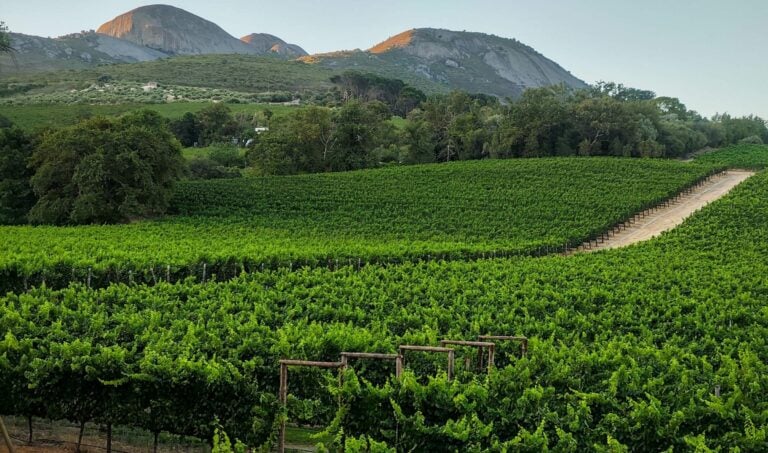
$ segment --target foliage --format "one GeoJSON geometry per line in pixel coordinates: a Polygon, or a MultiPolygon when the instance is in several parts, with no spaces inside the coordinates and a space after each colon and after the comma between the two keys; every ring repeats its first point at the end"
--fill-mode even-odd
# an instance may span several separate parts
{"type": "Polygon", "coordinates": [[[181,118],[171,121],[169,125],[170,129],[177,138],[182,146],[187,148],[195,146],[199,144],[200,136],[200,125],[197,116],[191,112],[186,112],[181,118]]]}
{"type": "Polygon", "coordinates": [[[374,151],[380,146],[387,143],[388,137],[392,136],[394,127],[389,122],[391,115],[383,104],[376,102],[364,104],[353,100],[334,110],[322,107],[311,106],[297,111],[279,120],[270,122],[270,131],[256,137],[247,154],[248,162],[262,175],[278,175],[352,170],[374,166],[374,151]]]}
{"type": "Polygon", "coordinates": [[[84,121],[78,125],[45,134],[32,156],[31,163],[36,172],[30,182],[39,199],[29,213],[29,219],[34,223],[69,224],[96,223],[110,223],[161,214],[168,207],[172,185],[179,175],[182,167],[179,144],[168,131],[165,121],[156,112],[140,111],[112,120],[100,118],[84,121]]]}
{"type": "Polygon", "coordinates": [[[177,185],[170,209],[180,216],[117,226],[86,226],[74,228],[36,227],[0,227],[0,292],[45,283],[58,288],[73,280],[86,282],[90,273],[93,287],[116,282],[155,282],[163,280],[230,278],[244,271],[257,271],[263,268],[334,267],[378,263],[550,253],[598,235],[623,220],[695,183],[723,164],[702,166],[669,161],[598,158],[556,158],[531,160],[459,162],[449,164],[400,167],[331,174],[182,182],[177,185]]]}
{"type": "Polygon", "coordinates": [[[380,101],[387,105],[393,115],[404,117],[426,100],[426,95],[416,88],[409,86],[401,80],[385,78],[375,74],[352,71],[347,71],[341,74],[333,76],[330,80],[340,89],[342,101],[346,102],[352,99],[363,102],[380,101]]]}
{"type": "Polygon", "coordinates": [[[198,134],[201,146],[204,146],[216,143],[224,143],[231,142],[233,138],[237,139],[240,129],[234,119],[231,111],[225,104],[217,103],[209,106],[201,110],[196,114],[199,130],[198,134]]]}
{"type": "MultiPolygon", "coordinates": [[[[524,334],[530,338],[529,353],[522,359],[515,345],[501,343],[497,349],[498,366],[491,374],[469,368],[459,369],[453,382],[435,369],[444,366],[444,358],[408,358],[402,379],[379,380],[391,371],[366,362],[354,363],[339,387],[337,375],[291,371],[289,413],[305,407],[309,421],[336,426],[354,449],[441,451],[594,451],[764,450],[768,420],[764,396],[768,391],[768,324],[765,309],[768,235],[768,174],[761,173],[691,218],[683,226],[652,241],[631,248],[567,257],[494,259],[471,262],[427,262],[362,268],[278,270],[239,277],[226,283],[198,284],[191,281],[147,287],[116,284],[98,291],[76,284],[60,291],[44,288],[0,297],[0,385],[5,388],[18,379],[27,385],[23,400],[40,398],[46,416],[82,418],[212,438],[217,417],[226,432],[255,446],[275,438],[277,363],[283,357],[336,361],[340,351],[393,352],[399,344],[436,344],[441,338],[473,339],[482,334],[524,334]]],[[[3,392],[0,408],[16,414],[21,400],[3,392]]],[[[464,356],[477,357],[473,349],[457,350],[460,365],[464,356]]]]}
{"type": "Polygon", "coordinates": [[[11,38],[8,32],[8,28],[4,22],[0,20],[0,53],[9,53],[14,51],[12,44],[11,38]]]}
{"type": "MultiPolygon", "coordinates": [[[[2,107],[2,112],[18,126],[26,130],[32,130],[46,128],[59,128],[65,126],[71,126],[84,119],[96,116],[114,117],[138,110],[152,110],[171,120],[178,120],[188,113],[194,114],[211,105],[211,102],[174,102],[172,103],[150,104],[125,103],[106,105],[82,105],[78,104],[68,105],[8,105],[2,107]]],[[[277,105],[249,104],[228,104],[227,106],[235,115],[241,113],[256,114],[260,112],[270,111],[277,117],[282,116],[294,111],[296,107],[277,105]]]]}
{"type": "Polygon", "coordinates": [[[0,224],[20,224],[26,222],[26,215],[35,203],[36,199],[30,184],[32,173],[27,165],[34,146],[33,139],[20,129],[15,127],[1,127],[0,132],[0,224]]]}
{"type": "Polygon", "coordinates": [[[221,426],[217,426],[214,431],[212,442],[212,446],[211,453],[245,453],[247,449],[245,444],[238,440],[233,445],[227,433],[223,430],[221,426]]]}
{"type": "Polygon", "coordinates": [[[207,157],[196,157],[187,162],[188,175],[190,179],[208,180],[209,179],[223,179],[238,178],[243,176],[238,168],[224,166],[212,159],[207,157]]]}

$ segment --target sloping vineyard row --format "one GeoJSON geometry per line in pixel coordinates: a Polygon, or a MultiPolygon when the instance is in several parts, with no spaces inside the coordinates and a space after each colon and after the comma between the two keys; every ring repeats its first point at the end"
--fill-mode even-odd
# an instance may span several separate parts
{"type": "Polygon", "coordinates": [[[571,158],[506,161],[466,162],[435,166],[420,166],[324,175],[183,183],[173,204],[182,215],[161,221],[114,226],[54,227],[0,227],[0,292],[22,291],[45,282],[48,287],[63,287],[75,280],[98,288],[116,282],[155,283],[161,280],[176,282],[191,277],[200,280],[223,279],[263,269],[340,266],[445,259],[474,259],[490,256],[540,255],[576,245],[607,230],[613,225],[687,188],[722,166],[687,165],[679,162],[599,158],[571,158]]]}

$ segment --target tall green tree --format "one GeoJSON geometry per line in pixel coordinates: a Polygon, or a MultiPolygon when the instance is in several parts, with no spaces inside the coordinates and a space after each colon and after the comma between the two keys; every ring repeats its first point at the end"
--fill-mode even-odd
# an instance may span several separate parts
{"type": "Polygon", "coordinates": [[[22,130],[16,127],[5,127],[0,129],[0,224],[16,224],[25,223],[27,214],[36,201],[30,182],[32,172],[28,165],[33,149],[33,140],[22,130]]]}
{"type": "Polygon", "coordinates": [[[105,223],[124,222],[132,219],[162,214],[168,206],[174,181],[179,178],[183,170],[183,162],[178,141],[171,134],[164,119],[153,111],[138,111],[116,119],[95,118],[71,127],[46,134],[33,154],[31,161],[35,171],[31,184],[39,199],[28,216],[33,223],[66,224],[105,223]]]}
{"type": "Polygon", "coordinates": [[[190,112],[186,112],[181,118],[170,122],[170,129],[184,147],[191,147],[200,142],[200,123],[196,115],[190,112]]]}
{"type": "Polygon", "coordinates": [[[0,51],[5,53],[14,51],[12,44],[10,36],[8,32],[8,28],[4,22],[0,20],[0,51]]]}
{"type": "Polygon", "coordinates": [[[199,140],[202,145],[208,145],[216,143],[223,143],[230,142],[234,138],[239,138],[241,131],[230,110],[225,104],[216,103],[199,111],[196,115],[199,129],[199,140]]]}
{"type": "Polygon", "coordinates": [[[373,150],[382,143],[385,129],[384,123],[388,118],[388,110],[375,102],[366,104],[356,101],[350,101],[338,110],[334,116],[335,128],[334,134],[336,150],[328,160],[328,171],[342,171],[365,168],[371,166],[374,162],[373,150]]]}

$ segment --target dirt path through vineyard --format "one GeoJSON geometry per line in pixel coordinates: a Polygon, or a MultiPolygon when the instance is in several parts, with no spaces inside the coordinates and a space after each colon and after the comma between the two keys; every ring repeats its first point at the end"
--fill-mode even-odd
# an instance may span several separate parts
{"type": "Polygon", "coordinates": [[[755,172],[740,170],[728,170],[711,178],[691,193],[680,198],[676,198],[670,206],[658,208],[643,216],[639,215],[635,217],[633,225],[613,234],[604,242],[586,248],[580,247],[579,251],[587,251],[586,252],[624,247],[632,244],[650,239],[681,224],[687,217],[708,204],[724,196],[739,184],[755,174],[755,172]]]}

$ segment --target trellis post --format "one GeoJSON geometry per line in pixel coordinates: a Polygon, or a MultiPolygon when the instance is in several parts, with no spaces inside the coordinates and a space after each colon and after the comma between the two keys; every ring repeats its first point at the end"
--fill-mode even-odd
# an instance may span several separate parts
{"type": "Polygon", "coordinates": [[[476,347],[478,350],[478,369],[482,369],[484,360],[483,349],[487,350],[487,356],[488,372],[490,372],[494,364],[495,350],[495,343],[490,342],[478,341],[448,340],[441,340],[440,344],[444,347],[450,345],[461,346],[476,347]]]}
{"type": "Polygon", "coordinates": [[[528,350],[528,338],[523,336],[515,336],[493,335],[481,335],[477,337],[481,341],[508,341],[519,342],[521,346],[521,357],[526,357],[528,350]]]}
{"type": "MultiPolygon", "coordinates": [[[[332,369],[339,369],[344,366],[343,362],[325,362],[283,359],[280,362],[280,379],[279,400],[282,410],[287,411],[288,379],[288,367],[310,367],[332,369]]],[[[285,440],[286,416],[281,416],[277,453],[285,453],[285,440]]]]}

